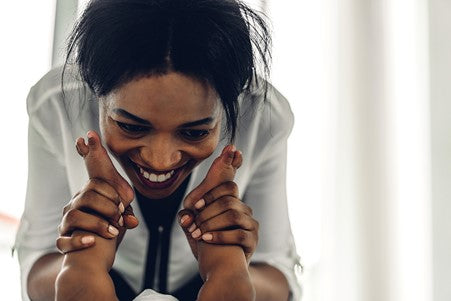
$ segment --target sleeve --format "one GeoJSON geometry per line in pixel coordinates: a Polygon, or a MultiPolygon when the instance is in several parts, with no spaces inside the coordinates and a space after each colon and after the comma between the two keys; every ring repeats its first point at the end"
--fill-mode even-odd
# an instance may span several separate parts
{"type": "Polygon", "coordinates": [[[269,100],[271,107],[263,111],[259,128],[256,150],[264,150],[253,157],[255,164],[249,183],[246,188],[243,199],[253,210],[254,217],[259,223],[259,242],[256,250],[251,260],[253,262],[262,262],[270,265],[280,270],[285,276],[289,284],[291,293],[290,300],[301,300],[301,288],[299,278],[301,269],[300,258],[297,253],[291,229],[288,213],[286,186],[287,140],[293,126],[294,119],[288,103],[276,90],[273,99],[269,100]]]}
{"type": "Polygon", "coordinates": [[[177,301],[179,300],[170,295],[161,294],[154,291],[150,289],[145,289],[141,294],[136,297],[133,301],[177,301]]]}
{"type": "Polygon", "coordinates": [[[42,108],[35,110],[30,107],[30,103],[34,103],[35,99],[32,88],[28,97],[29,126],[28,135],[28,177],[26,197],[24,210],[16,237],[14,248],[17,252],[19,261],[21,276],[22,300],[29,300],[27,292],[27,278],[31,268],[37,259],[46,254],[58,251],[55,245],[55,241],[58,235],[57,227],[61,221],[63,205],[70,199],[66,170],[61,156],[57,155],[56,145],[61,144],[57,141],[60,130],[55,113],[46,105],[42,108]]]}

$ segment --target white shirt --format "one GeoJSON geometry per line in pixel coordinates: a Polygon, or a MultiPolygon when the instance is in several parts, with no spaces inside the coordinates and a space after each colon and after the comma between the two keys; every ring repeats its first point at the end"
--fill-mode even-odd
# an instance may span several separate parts
{"type": "Polygon", "coordinates": [[[150,289],[145,289],[142,293],[137,296],[133,301],[179,301],[175,297],[168,295],[161,294],[150,289]]]}
{"type": "MultiPolygon", "coordinates": [[[[23,300],[29,300],[26,291],[28,274],[35,261],[46,253],[58,252],[54,242],[58,236],[57,227],[61,221],[63,208],[75,193],[81,189],[88,179],[83,160],[76,151],[75,142],[78,137],[85,137],[87,131],[92,129],[100,133],[98,119],[98,104],[94,95],[77,80],[65,78],[64,88],[65,96],[63,101],[61,86],[61,67],[48,72],[30,91],[27,100],[27,108],[29,117],[28,180],[25,206],[15,244],[20,261],[23,300]]],[[[287,138],[292,129],[294,118],[287,101],[277,90],[271,87],[268,93],[268,100],[263,102],[253,99],[259,95],[239,97],[241,108],[235,145],[243,154],[244,161],[235,178],[242,200],[253,209],[253,216],[259,223],[259,242],[250,262],[264,262],[280,270],[288,280],[293,300],[299,300],[301,291],[296,274],[300,267],[289,222],[286,194],[286,164],[287,138]]],[[[120,272],[126,281],[138,292],[143,282],[148,236],[146,224],[142,221],[136,229],[128,230],[118,249],[113,267],[120,272]]],[[[198,272],[197,262],[192,254],[184,234],[175,219],[171,235],[170,253],[168,265],[168,291],[174,291],[198,272]]],[[[194,169],[185,194],[197,186],[205,176],[212,162],[228,142],[225,138],[220,140],[215,152],[194,169]]],[[[127,176],[117,161],[112,158],[117,170],[130,182],[127,176]]],[[[137,219],[144,221],[138,206],[135,203],[134,210],[137,219]]]]}

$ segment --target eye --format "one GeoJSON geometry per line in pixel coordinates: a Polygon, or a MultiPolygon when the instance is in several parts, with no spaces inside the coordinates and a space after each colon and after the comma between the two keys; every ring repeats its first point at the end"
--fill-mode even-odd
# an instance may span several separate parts
{"type": "Polygon", "coordinates": [[[125,132],[135,134],[144,132],[148,131],[148,127],[141,126],[137,125],[129,124],[117,121],[116,120],[117,125],[125,132]]]}
{"type": "Polygon", "coordinates": [[[192,141],[197,141],[201,140],[210,134],[210,130],[194,130],[190,129],[192,130],[184,130],[180,131],[181,136],[186,139],[192,141]]]}

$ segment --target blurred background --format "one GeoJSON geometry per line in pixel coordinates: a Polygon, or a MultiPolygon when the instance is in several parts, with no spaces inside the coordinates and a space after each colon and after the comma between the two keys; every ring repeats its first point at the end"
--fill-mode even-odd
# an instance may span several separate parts
{"type": "MultiPolygon", "coordinates": [[[[288,191],[291,222],[304,271],[301,277],[305,301],[408,301],[451,301],[451,0],[296,0],[247,1],[268,15],[272,21],[274,42],[272,82],[289,100],[297,121],[289,141],[288,191]]],[[[23,0],[0,3],[0,57],[3,112],[0,117],[1,139],[0,156],[2,196],[0,200],[0,279],[2,300],[20,300],[18,263],[11,255],[15,232],[23,207],[27,177],[27,117],[25,101],[29,89],[46,71],[62,62],[65,38],[75,19],[87,2],[82,0],[23,0]]]]}

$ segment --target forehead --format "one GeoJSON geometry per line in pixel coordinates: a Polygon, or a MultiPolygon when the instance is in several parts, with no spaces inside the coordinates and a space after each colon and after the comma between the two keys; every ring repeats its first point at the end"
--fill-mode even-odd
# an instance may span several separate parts
{"type": "Polygon", "coordinates": [[[214,89],[209,85],[193,78],[179,73],[169,73],[164,75],[144,77],[139,79],[134,80],[122,86],[106,97],[106,104],[109,110],[120,108],[149,121],[153,124],[183,123],[208,117],[216,117],[220,109],[220,103],[217,95],[214,89]]]}

